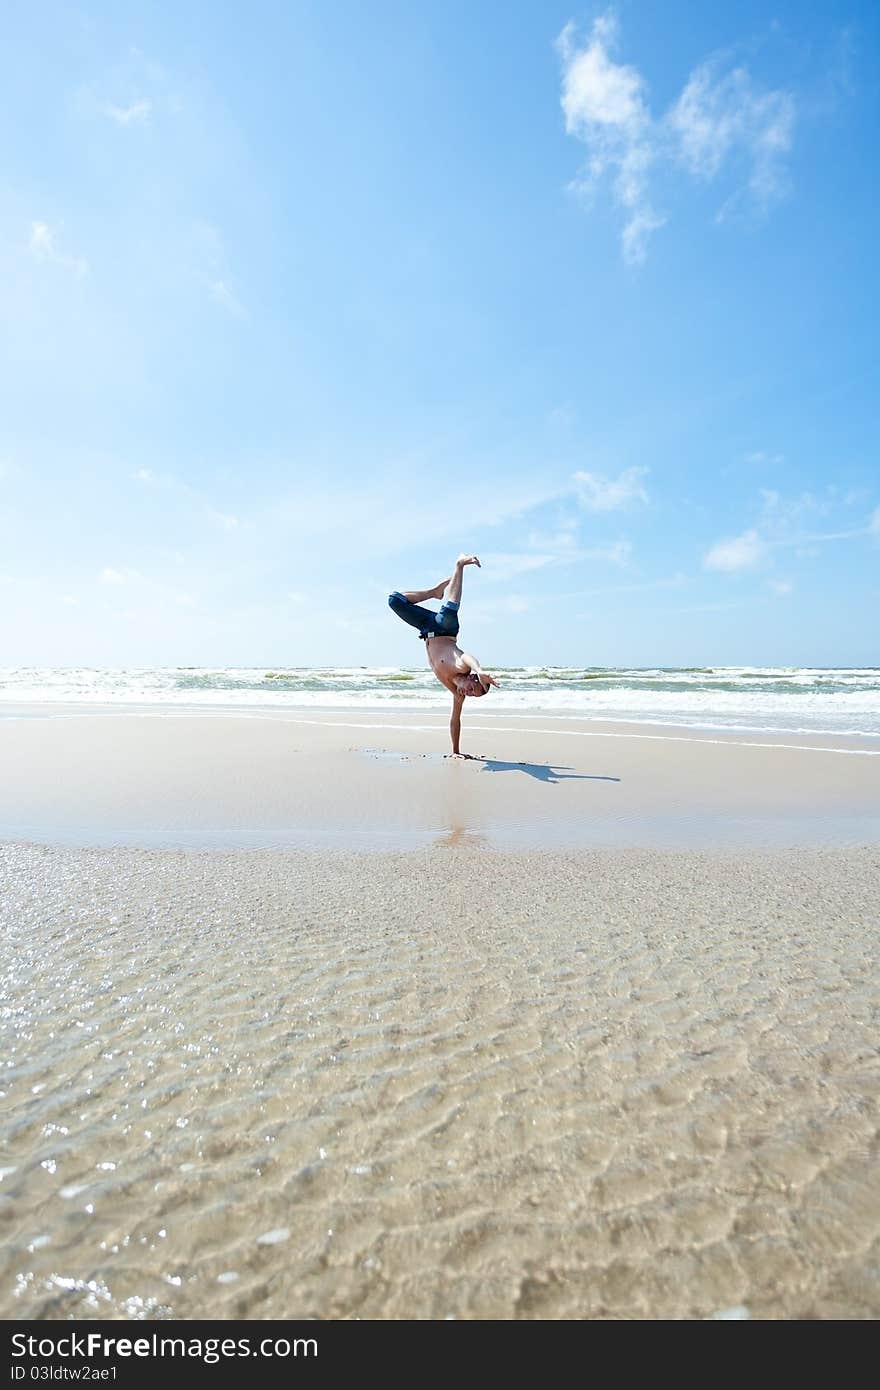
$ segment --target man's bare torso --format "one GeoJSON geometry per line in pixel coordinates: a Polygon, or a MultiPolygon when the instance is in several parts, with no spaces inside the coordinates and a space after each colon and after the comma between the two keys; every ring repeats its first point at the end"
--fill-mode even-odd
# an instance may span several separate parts
{"type": "Polygon", "coordinates": [[[444,686],[455,695],[459,693],[454,684],[454,676],[468,673],[469,667],[463,660],[464,654],[453,637],[434,636],[426,639],[425,644],[428,661],[434,673],[444,686]]]}

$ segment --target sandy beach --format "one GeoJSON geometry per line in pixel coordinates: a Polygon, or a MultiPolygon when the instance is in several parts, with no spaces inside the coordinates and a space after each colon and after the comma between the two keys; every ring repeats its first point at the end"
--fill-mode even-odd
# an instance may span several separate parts
{"type": "Polygon", "coordinates": [[[527,717],[472,716],[464,745],[485,761],[445,761],[446,720],[352,713],[295,718],[20,709],[1,721],[0,868],[4,964],[0,1315],[9,1318],[874,1318],[880,1313],[876,926],[880,907],[880,766],[868,739],[710,735],[527,717]]]}
{"type": "Polygon", "coordinates": [[[482,760],[462,763],[449,758],[448,712],[300,711],[227,712],[6,705],[0,724],[0,762],[5,772],[0,797],[0,839],[93,845],[398,849],[469,840],[498,849],[657,846],[672,848],[880,842],[880,748],[877,737],[708,732],[657,726],[493,712],[482,705],[467,716],[462,747],[482,760]]]}

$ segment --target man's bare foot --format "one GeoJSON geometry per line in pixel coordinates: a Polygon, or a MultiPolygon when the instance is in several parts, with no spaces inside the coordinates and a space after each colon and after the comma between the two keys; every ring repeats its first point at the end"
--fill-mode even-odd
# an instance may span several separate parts
{"type": "Polygon", "coordinates": [[[437,585],[430,596],[439,600],[442,599],[451,580],[448,578],[437,585]]]}
{"type": "Polygon", "coordinates": [[[481,563],[477,555],[467,556],[463,554],[458,557],[458,563],[464,566],[469,565],[476,565],[477,567],[481,567],[481,563]]]}

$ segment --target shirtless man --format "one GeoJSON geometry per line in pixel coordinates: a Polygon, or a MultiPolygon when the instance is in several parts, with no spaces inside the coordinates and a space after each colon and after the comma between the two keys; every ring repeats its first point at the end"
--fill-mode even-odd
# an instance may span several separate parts
{"type": "Polygon", "coordinates": [[[419,630],[419,637],[425,640],[428,661],[436,677],[453,695],[453,704],[450,728],[454,758],[468,758],[472,756],[460,752],[461,710],[466,696],[481,697],[493,686],[498,686],[497,680],[482,668],[476,658],[460,649],[456,641],[459,630],[458,612],[461,600],[463,569],[468,565],[481,566],[478,557],[461,555],[456,562],[453,575],[430,589],[406,592],[396,591],[389,596],[389,606],[403,620],[419,630]],[[445,598],[439,612],[417,606],[424,600],[445,598]]]}

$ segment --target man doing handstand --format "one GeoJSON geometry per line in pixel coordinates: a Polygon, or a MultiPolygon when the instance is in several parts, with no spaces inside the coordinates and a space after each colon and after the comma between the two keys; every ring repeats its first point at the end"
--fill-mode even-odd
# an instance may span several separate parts
{"type": "Polygon", "coordinates": [[[429,589],[406,592],[395,591],[389,596],[388,603],[392,610],[407,623],[419,630],[419,637],[425,641],[428,661],[436,677],[453,695],[453,704],[450,728],[454,758],[467,758],[471,756],[460,752],[461,711],[465,696],[480,697],[486,694],[491,686],[498,686],[497,680],[482,668],[475,657],[461,650],[456,641],[459,630],[458,610],[461,602],[463,568],[468,565],[481,566],[478,557],[461,555],[456,562],[452,576],[429,589]],[[445,599],[438,613],[420,606],[423,600],[445,599]]]}

